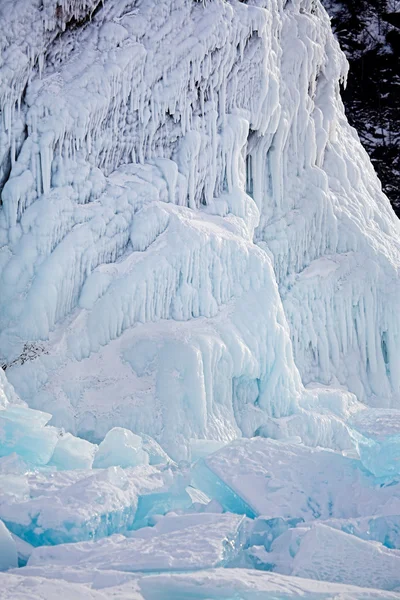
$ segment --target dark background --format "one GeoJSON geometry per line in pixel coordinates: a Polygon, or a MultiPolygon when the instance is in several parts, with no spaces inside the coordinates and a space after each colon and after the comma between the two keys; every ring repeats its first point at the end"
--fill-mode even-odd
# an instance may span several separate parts
{"type": "Polygon", "coordinates": [[[380,179],[384,191],[389,198],[396,213],[400,218],[400,154],[399,150],[400,136],[400,0],[321,0],[331,17],[334,31],[350,63],[350,70],[346,89],[341,92],[349,121],[357,130],[362,143],[369,154],[380,179]]]}

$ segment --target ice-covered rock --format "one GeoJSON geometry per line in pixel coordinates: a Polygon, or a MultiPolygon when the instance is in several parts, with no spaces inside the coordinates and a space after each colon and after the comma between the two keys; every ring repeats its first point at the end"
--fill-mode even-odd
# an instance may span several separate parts
{"type": "Polygon", "coordinates": [[[18,560],[17,549],[16,544],[11,534],[1,519],[0,522],[0,571],[5,571],[11,568],[14,568],[18,566],[18,560]]]}
{"type": "Polygon", "coordinates": [[[123,468],[149,464],[149,456],[142,446],[142,438],[127,429],[117,427],[110,430],[106,435],[104,439],[100,444],[95,454],[93,468],[106,468],[112,466],[119,466],[123,468]]]}
{"type": "MultiPolygon", "coordinates": [[[[41,5],[18,0],[15,11],[2,13],[4,83],[0,99],[4,123],[1,135],[3,182],[0,216],[0,355],[19,394],[35,408],[51,411],[56,425],[92,440],[102,439],[113,426],[151,435],[175,458],[189,454],[188,439],[230,440],[241,434],[251,436],[271,418],[297,416],[305,392],[300,380],[349,389],[365,402],[394,407],[400,387],[397,346],[400,331],[398,310],[399,226],[362,147],[344,115],[338,85],[346,79],[347,64],[333,36],[327,14],[315,0],[238,2],[145,1],[138,7],[132,1],[99,3],[94,0],[41,5]]],[[[301,429],[308,443],[343,449],[350,443],[342,419],[326,414],[316,419],[305,413],[287,426],[301,429]]]]}
{"type": "Polygon", "coordinates": [[[359,586],[392,590],[400,587],[400,552],[396,550],[390,550],[376,542],[363,540],[354,536],[329,527],[324,524],[317,523],[310,527],[301,527],[287,531],[275,540],[269,554],[269,562],[277,572],[318,580],[353,584],[359,586]]]}
{"type": "Polygon", "coordinates": [[[366,472],[359,461],[346,457],[339,453],[292,443],[260,438],[238,440],[197,463],[193,475],[195,485],[220,502],[226,509],[253,517],[260,514],[270,517],[317,519],[326,519],[330,517],[348,518],[357,516],[398,514],[397,506],[400,499],[400,484],[382,488],[374,477],[366,472]]]}

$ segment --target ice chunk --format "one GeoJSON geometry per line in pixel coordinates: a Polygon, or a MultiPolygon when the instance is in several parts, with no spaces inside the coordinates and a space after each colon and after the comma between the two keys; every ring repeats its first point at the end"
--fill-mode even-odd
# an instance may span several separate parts
{"type": "Polygon", "coordinates": [[[263,546],[268,552],[273,542],[273,541],[288,529],[296,527],[298,524],[303,522],[303,518],[284,519],[279,517],[275,518],[259,517],[254,520],[249,528],[249,533],[247,543],[248,546],[263,546]]]}
{"type": "Polygon", "coordinates": [[[169,469],[146,466],[124,469],[117,467],[92,471],[46,471],[29,473],[22,477],[28,493],[11,496],[6,493],[0,494],[0,515],[11,531],[32,545],[54,544],[98,538],[127,530],[135,526],[136,522],[145,522],[148,515],[155,513],[162,514],[174,508],[188,508],[192,503],[185,489],[185,483],[180,481],[169,469]]]}
{"type": "Polygon", "coordinates": [[[0,571],[5,571],[11,568],[14,568],[18,566],[18,562],[17,549],[15,542],[11,534],[7,528],[0,519],[0,571]]]}
{"type": "Polygon", "coordinates": [[[141,434],[143,450],[148,454],[149,458],[149,464],[151,465],[168,464],[173,462],[172,460],[168,455],[154,439],[150,436],[145,434],[141,434]]]}
{"type": "Polygon", "coordinates": [[[59,470],[88,469],[92,467],[94,456],[98,446],[83,439],[76,437],[69,433],[62,433],[59,438],[50,462],[50,464],[55,466],[59,470]]]}
{"type": "Polygon", "coordinates": [[[366,468],[377,477],[391,478],[400,476],[400,410],[390,409],[374,409],[370,408],[358,412],[351,420],[351,425],[356,431],[353,435],[356,441],[361,461],[366,468]]]}
{"type": "Polygon", "coordinates": [[[341,518],[381,514],[396,514],[400,495],[400,485],[379,487],[373,476],[366,473],[359,462],[335,452],[262,438],[239,440],[206,457],[195,466],[193,476],[194,484],[210,496],[216,498],[228,511],[245,513],[249,516],[262,515],[285,518],[324,519],[331,517],[341,518]]]}
{"type": "Polygon", "coordinates": [[[189,570],[222,566],[229,562],[239,551],[244,540],[243,517],[230,514],[219,515],[215,514],[194,514],[192,515],[168,516],[160,519],[154,527],[145,528],[129,533],[129,537],[115,536],[95,542],[83,542],[75,544],[67,544],[49,548],[44,547],[36,548],[29,559],[29,566],[65,564],[65,565],[90,567],[97,570],[112,569],[119,571],[144,571],[189,570]]]}
{"type": "Polygon", "coordinates": [[[19,537],[14,534],[11,534],[16,546],[17,553],[18,559],[18,566],[21,567],[26,565],[31,554],[33,550],[33,546],[19,537]]]}
{"type": "Polygon", "coordinates": [[[53,453],[58,440],[59,434],[57,429],[46,425],[52,415],[31,409],[19,404],[10,404],[0,411],[0,458],[15,452],[19,455],[27,462],[34,465],[44,465],[48,463],[53,453]]]}
{"type": "Polygon", "coordinates": [[[329,519],[323,523],[327,525],[366,540],[370,540],[379,542],[388,548],[400,550],[400,515],[393,514],[385,516],[362,517],[357,519],[329,519]]]}
{"type": "Polygon", "coordinates": [[[103,440],[100,444],[94,458],[93,468],[106,468],[112,466],[119,466],[123,468],[140,465],[149,464],[149,455],[143,450],[141,437],[126,429],[119,427],[115,427],[108,432],[103,440]]]}
{"type": "Polygon", "coordinates": [[[288,531],[278,538],[273,544],[269,556],[275,570],[282,573],[301,577],[334,582],[349,583],[366,587],[377,588],[392,590],[400,586],[400,552],[388,549],[376,542],[367,541],[317,522],[310,527],[302,527],[288,531]]]}

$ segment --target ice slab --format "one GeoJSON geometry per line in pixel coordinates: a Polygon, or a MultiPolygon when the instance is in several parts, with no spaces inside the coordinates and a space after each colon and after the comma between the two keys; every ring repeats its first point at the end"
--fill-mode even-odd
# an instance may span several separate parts
{"type": "Polygon", "coordinates": [[[59,470],[88,469],[92,467],[93,462],[97,448],[97,445],[91,443],[83,439],[76,437],[69,433],[63,433],[58,440],[53,454],[49,463],[55,466],[59,470]]]}
{"type": "Polygon", "coordinates": [[[108,432],[103,440],[100,444],[94,458],[93,468],[106,468],[112,466],[119,466],[123,468],[146,464],[149,464],[149,455],[143,450],[141,437],[135,434],[131,431],[127,429],[119,427],[115,427],[108,432]]]}
{"type": "Polygon", "coordinates": [[[50,414],[39,411],[33,410],[21,404],[8,404],[6,407],[0,410],[0,457],[7,456],[12,453],[17,453],[27,462],[34,465],[44,465],[48,463],[53,453],[57,443],[59,434],[58,430],[53,427],[46,426],[48,422],[51,418],[50,414]]]}
{"type": "Polygon", "coordinates": [[[273,569],[280,573],[324,581],[345,583],[367,587],[390,590],[400,587],[400,551],[390,550],[376,542],[366,541],[320,523],[316,523],[309,527],[301,527],[287,531],[273,543],[269,557],[269,562],[275,565],[273,569]]]}
{"type": "Polygon", "coordinates": [[[11,531],[32,545],[54,544],[98,538],[132,528],[138,522],[144,522],[150,513],[162,514],[174,508],[185,508],[191,505],[191,499],[170,468],[144,466],[124,469],[117,467],[92,471],[58,471],[31,472],[21,477],[20,494],[11,495],[6,493],[0,494],[0,515],[11,531]]]}
{"type": "Polygon", "coordinates": [[[64,565],[102,570],[108,569],[120,571],[151,571],[155,572],[169,570],[181,571],[224,566],[239,552],[245,540],[245,520],[242,516],[230,514],[204,514],[198,514],[163,517],[154,527],[148,527],[129,533],[129,537],[117,535],[94,542],[84,542],[73,544],[63,544],[56,547],[39,547],[34,550],[29,560],[28,566],[64,565]]]}
{"type": "Polygon", "coordinates": [[[187,574],[165,574],[143,577],[140,581],[140,589],[146,600],[188,600],[192,598],[198,600],[232,600],[236,599],[245,600],[290,600],[294,598],[300,598],[304,600],[396,600],[400,599],[400,594],[384,591],[304,579],[297,577],[290,577],[272,573],[262,573],[257,571],[244,569],[216,569],[187,574]]]}
{"type": "Polygon", "coordinates": [[[14,568],[18,566],[18,562],[17,549],[16,544],[11,534],[3,522],[0,519],[0,571],[5,571],[11,568],[14,568]]]}
{"type": "Polygon", "coordinates": [[[364,517],[357,519],[330,519],[324,522],[327,525],[366,540],[370,540],[379,542],[385,546],[392,549],[400,549],[400,515],[396,515],[380,516],[379,515],[372,517],[364,517]]]}
{"type": "Polygon", "coordinates": [[[34,547],[14,534],[11,534],[16,546],[18,559],[18,567],[22,567],[26,565],[34,547]]]}
{"type": "Polygon", "coordinates": [[[173,462],[172,460],[159,444],[150,436],[145,434],[141,434],[143,450],[148,454],[149,458],[149,465],[169,464],[173,462]]]}
{"type": "Polygon", "coordinates": [[[361,461],[366,468],[377,477],[392,478],[400,477],[400,410],[392,409],[379,409],[369,408],[361,411],[352,417],[350,423],[359,435],[353,434],[358,448],[361,461]]]}
{"type": "Polygon", "coordinates": [[[194,469],[193,478],[194,484],[210,496],[216,499],[228,510],[250,516],[265,515],[269,517],[316,519],[326,519],[331,517],[346,518],[379,514],[384,515],[397,513],[400,496],[400,485],[381,487],[373,476],[366,472],[360,462],[331,451],[262,438],[238,440],[198,462],[194,469]]]}

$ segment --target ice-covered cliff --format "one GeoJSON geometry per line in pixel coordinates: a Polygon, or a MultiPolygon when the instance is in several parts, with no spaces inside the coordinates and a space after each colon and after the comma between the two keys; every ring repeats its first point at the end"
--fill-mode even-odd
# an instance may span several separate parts
{"type": "Polygon", "coordinates": [[[340,82],[345,83],[347,64],[331,32],[329,18],[317,0],[267,0],[195,2],[191,0],[9,0],[1,2],[0,123],[1,198],[0,217],[0,354],[8,378],[29,406],[53,413],[53,423],[92,440],[100,440],[113,425],[152,435],[174,456],[187,456],[192,438],[226,440],[263,431],[275,437],[288,430],[311,443],[343,449],[350,445],[345,421],[358,407],[356,400],[375,406],[396,407],[400,399],[399,226],[356,134],[347,124],[340,96],[340,82]]]}
{"type": "Polygon", "coordinates": [[[348,126],[340,98],[340,82],[345,83],[347,64],[331,32],[329,19],[317,0],[102,0],[0,0],[0,357],[5,373],[0,368],[0,572],[1,598],[153,600],[299,598],[318,600],[400,599],[400,401],[399,226],[354,130],[348,126]]]}

